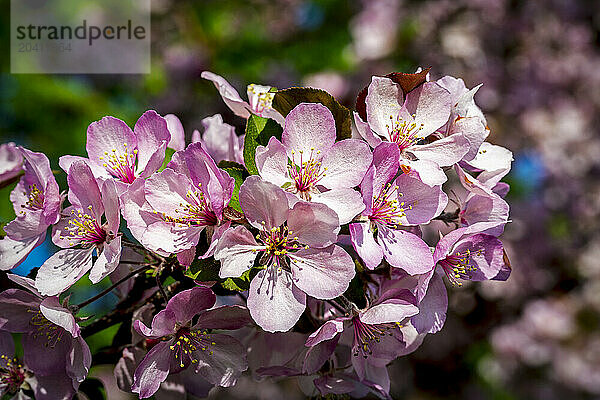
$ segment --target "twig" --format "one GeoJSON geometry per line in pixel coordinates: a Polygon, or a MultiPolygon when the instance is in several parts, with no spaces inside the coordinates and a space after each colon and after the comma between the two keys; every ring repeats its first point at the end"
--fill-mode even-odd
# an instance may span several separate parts
{"type": "Polygon", "coordinates": [[[146,265],[143,267],[138,269],[131,272],[127,275],[119,280],[109,287],[95,296],[81,303],[73,306],[78,310],[86,306],[99,299],[105,295],[109,293],[119,285],[124,282],[138,274],[153,267],[150,265],[146,265]]]}

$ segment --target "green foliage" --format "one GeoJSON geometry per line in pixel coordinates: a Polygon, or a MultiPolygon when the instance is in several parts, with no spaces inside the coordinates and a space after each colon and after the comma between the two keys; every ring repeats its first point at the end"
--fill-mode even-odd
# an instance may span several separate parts
{"type": "Polygon", "coordinates": [[[230,201],[229,206],[242,213],[242,210],[239,201],[239,192],[241,185],[246,177],[249,175],[246,169],[240,164],[234,162],[223,160],[218,165],[218,167],[226,171],[235,181],[235,185],[231,200],[230,201]]]}
{"type": "Polygon", "coordinates": [[[241,292],[249,289],[251,278],[251,269],[243,273],[240,277],[236,278],[227,278],[223,283],[222,281],[221,286],[225,289],[233,291],[239,291],[241,292]]]}
{"type": "Polygon", "coordinates": [[[165,157],[165,158],[162,165],[158,171],[159,172],[165,169],[167,165],[171,160],[172,157],[175,152],[175,150],[170,148],[166,148],[165,157]]]}
{"type": "Polygon", "coordinates": [[[351,137],[352,133],[351,129],[352,125],[351,113],[349,109],[340,104],[332,95],[323,90],[311,88],[288,88],[290,89],[281,90],[276,93],[273,100],[273,107],[283,115],[286,116],[295,107],[301,103],[319,103],[324,105],[331,111],[336,123],[336,135],[338,140],[346,139],[351,137]]]}
{"type": "Polygon", "coordinates": [[[273,136],[281,140],[282,129],[280,125],[274,120],[257,116],[253,114],[248,119],[246,129],[244,144],[244,161],[247,169],[250,174],[254,175],[258,174],[255,161],[255,156],[256,148],[260,145],[266,146],[270,138],[273,136]]]}
{"type": "Polygon", "coordinates": [[[219,281],[219,275],[220,263],[212,258],[205,259],[195,259],[191,265],[185,273],[185,275],[195,280],[200,281],[206,282],[211,281],[219,281]]]}

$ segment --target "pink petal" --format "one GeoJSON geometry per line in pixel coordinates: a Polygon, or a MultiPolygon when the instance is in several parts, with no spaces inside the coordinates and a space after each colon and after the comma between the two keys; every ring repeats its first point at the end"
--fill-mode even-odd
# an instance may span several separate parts
{"type": "Polygon", "coordinates": [[[53,296],[44,299],[40,304],[40,311],[47,320],[61,327],[71,334],[74,337],[78,337],[80,333],[80,329],[76,322],[74,317],[69,310],[65,308],[61,305],[57,296],[53,296]]]}
{"type": "Polygon", "coordinates": [[[314,203],[321,203],[327,206],[336,213],[339,220],[339,224],[341,225],[349,223],[354,217],[362,212],[365,208],[361,194],[356,190],[349,188],[336,188],[328,191],[313,195],[311,201],[314,203]]]}
{"type": "Polygon", "coordinates": [[[321,247],[325,247],[330,245],[336,241],[339,228],[338,218],[335,212],[328,207],[322,204],[298,201],[289,212],[288,221],[288,227],[291,236],[298,237],[299,242],[310,246],[321,247]]]}
{"type": "Polygon", "coordinates": [[[439,332],[442,328],[445,322],[448,305],[448,298],[446,288],[439,272],[435,273],[430,282],[425,296],[421,301],[419,305],[419,314],[415,315],[411,320],[416,330],[420,333],[428,333],[433,334],[439,332]]]}
{"type": "Polygon", "coordinates": [[[286,183],[291,182],[288,170],[288,157],[285,148],[279,140],[274,137],[271,137],[267,146],[258,146],[256,150],[255,157],[256,165],[260,175],[264,180],[281,187],[286,183]]]}
{"type": "Polygon", "coordinates": [[[138,171],[144,171],[146,176],[157,170],[161,166],[164,159],[163,141],[165,146],[170,142],[171,137],[166,120],[153,110],[148,110],[139,118],[134,127],[134,131],[137,141],[137,147],[138,151],[137,158],[138,161],[137,166],[138,171]],[[151,164],[150,162],[157,152],[161,157],[151,164]]]}
{"type": "Polygon", "coordinates": [[[421,136],[426,137],[444,125],[448,120],[450,116],[452,103],[450,93],[435,82],[425,82],[424,84],[416,88],[407,94],[405,105],[409,113],[415,115],[415,122],[418,126],[422,124],[421,136]]]}
{"type": "Polygon", "coordinates": [[[167,123],[167,128],[171,136],[170,140],[167,147],[168,147],[177,151],[185,149],[185,132],[183,126],[181,122],[177,116],[173,114],[168,114],[163,117],[167,123]]]}
{"type": "Polygon", "coordinates": [[[169,348],[171,341],[164,341],[157,344],[152,348],[140,363],[135,371],[134,378],[134,383],[132,387],[132,391],[139,394],[139,398],[147,398],[152,396],[159,388],[161,383],[166,380],[169,373],[171,353],[169,348]]]}
{"type": "Polygon", "coordinates": [[[88,165],[80,161],[72,164],[68,173],[67,180],[69,187],[69,191],[68,198],[70,203],[78,208],[88,213],[99,222],[104,211],[104,206],[102,202],[101,193],[97,182],[88,165]],[[93,207],[88,212],[88,206],[93,207]]]}
{"type": "Polygon", "coordinates": [[[358,113],[354,110],[353,114],[356,128],[359,134],[370,146],[374,148],[378,146],[382,141],[380,137],[374,134],[370,127],[368,123],[364,122],[358,113]]]}
{"type": "Polygon", "coordinates": [[[285,126],[282,135],[282,142],[286,149],[290,159],[299,161],[301,153],[306,161],[312,153],[316,158],[317,151],[321,151],[321,156],[325,154],[334,144],[336,137],[336,130],[334,118],[329,109],[322,105],[317,103],[301,103],[289,112],[286,118],[285,126]]]}
{"type": "Polygon", "coordinates": [[[171,298],[167,304],[166,309],[171,311],[174,313],[176,320],[179,324],[185,324],[192,320],[192,318],[201,312],[212,307],[216,301],[216,297],[212,290],[205,287],[198,286],[191,289],[185,290],[180,292],[171,298]]]}
{"type": "Polygon", "coordinates": [[[241,328],[251,322],[251,319],[247,308],[237,305],[230,306],[222,306],[203,312],[198,319],[198,323],[195,325],[195,329],[220,329],[233,330],[241,328]]]}
{"type": "MultiPolygon", "coordinates": [[[[236,154],[239,150],[239,144],[237,135],[235,133],[235,128],[232,126],[223,122],[222,116],[220,114],[216,114],[210,117],[204,118],[201,122],[204,128],[204,132],[202,140],[206,147],[207,152],[212,156],[217,163],[223,160],[236,161],[236,154]]],[[[199,139],[199,132],[196,138],[199,139]]]]}
{"type": "Polygon", "coordinates": [[[319,183],[329,189],[340,188],[351,188],[359,185],[363,178],[373,158],[368,145],[361,141],[354,139],[345,139],[334,144],[325,154],[323,158],[321,167],[325,172],[319,183]]]}
{"type": "Polygon", "coordinates": [[[402,89],[389,78],[373,76],[368,89],[368,93],[365,100],[367,115],[367,121],[371,129],[377,134],[389,140],[389,131],[392,127],[392,123],[396,121],[403,103],[403,96],[402,89]]]}
{"type": "Polygon", "coordinates": [[[465,155],[469,149],[469,143],[465,137],[461,134],[454,134],[449,136],[425,145],[418,145],[412,146],[407,150],[421,160],[428,160],[437,163],[440,167],[450,166],[460,161],[465,155]]]}
{"type": "Polygon", "coordinates": [[[234,228],[230,228],[224,233],[215,250],[214,256],[216,260],[221,261],[221,267],[219,275],[222,278],[241,276],[244,272],[253,267],[257,255],[256,251],[265,248],[259,246],[251,232],[243,226],[239,225],[234,228]]]}
{"type": "Polygon", "coordinates": [[[395,230],[384,227],[380,227],[378,235],[378,241],[382,245],[385,258],[393,267],[400,268],[407,272],[408,274],[413,275],[425,273],[431,270],[434,264],[432,253],[428,245],[419,237],[411,233],[400,230],[395,230]]]}
{"type": "Polygon", "coordinates": [[[300,290],[313,297],[320,299],[332,299],[342,294],[348,287],[350,282],[355,274],[354,262],[348,253],[340,247],[336,245],[332,245],[323,249],[311,248],[305,249],[289,254],[291,261],[291,267],[294,283],[300,290]]]}
{"type": "Polygon", "coordinates": [[[379,304],[371,307],[360,315],[360,319],[363,323],[373,325],[388,323],[400,322],[407,318],[415,315],[419,312],[419,308],[412,304],[401,300],[396,300],[398,301],[379,304]]]}
{"type": "Polygon", "coordinates": [[[248,118],[250,114],[248,110],[251,108],[249,104],[242,100],[237,90],[230,85],[224,78],[209,71],[204,71],[200,74],[202,78],[212,81],[226,104],[235,114],[243,118],[248,118]]]}
{"type": "Polygon", "coordinates": [[[338,335],[343,332],[344,328],[344,318],[339,318],[341,319],[330,320],[326,322],[322,325],[314,332],[310,335],[306,341],[305,346],[311,347],[316,345],[324,341],[330,340],[338,335]]]}
{"type": "Polygon", "coordinates": [[[491,132],[486,127],[481,119],[477,117],[459,117],[452,124],[447,134],[451,135],[458,133],[462,134],[469,142],[469,151],[464,155],[464,160],[468,161],[473,159],[476,155],[481,145],[489,134],[491,132]]]}
{"type": "Polygon", "coordinates": [[[405,210],[406,217],[402,218],[403,224],[410,225],[417,225],[426,223],[441,213],[446,207],[448,200],[447,196],[442,190],[440,186],[431,187],[419,180],[402,173],[396,180],[396,184],[399,188],[398,190],[404,195],[398,198],[399,203],[405,202],[402,206],[405,210]]]}
{"type": "Polygon", "coordinates": [[[44,232],[38,237],[33,237],[19,241],[13,240],[8,237],[0,238],[0,270],[7,271],[21,264],[33,249],[41,244],[45,240],[46,232],[44,232]]]}
{"type": "Polygon", "coordinates": [[[288,202],[285,193],[282,189],[271,183],[264,181],[258,176],[250,176],[245,180],[240,189],[239,196],[240,204],[244,212],[246,218],[256,229],[268,229],[281,226],[287,218],[288,214],[288,202]]]}
{"type": "Polygon", "coordinates": [[[103,164],[105,164],[108,156],[115,150],[115,154],[123,154],[126,148],[132,151],[138,146],[136,136],[126,123],[119,119],[110,116],[106,116],[100,120],[90,124],[87,130],[87,142],[86,147],[90,162],[100,168],[104,169],[103,164]],[[127,143],[127,147],[123,146],[127,143]]]}
{"type": "Polygon", "coordinates": [[[365,264],[368,269],[373,270],[380,264],[383,259],[383,248],[374,240],[374,233],[371,229],[369,221],[365,223],[354,223],[349,225],[349,228],[352,240],[353,247],[365,264]]]}
{"type": "Polygon", "coordinates": [[[298,320],[306,307],[306,295],[294,285],[291,275],[287,272],[280,270],[276,271],[272,270],[261,270],[251,281],[247,303],[248,308],[253,319],[260,327],[269,332],[282,332],[290,330],[298,320]]]}
{"type": "Polygon", "coordinates": [[[58,295],[75,283],[86,273],[92,268],[92,256],[93,248],[88,249],[68,249],[60,250],[49,258],[40,268],[36,277],[36,287],[41,294],[49,296],[58,295]]]}
{"type": "Polygon", "coordinates": [[[122,248],[121,241],[122,236],[118,236],[113,239],[105,243],[102,251],[99,255],[90,272],[89,278],[91,282],[95,284],[99,282],[115,270],[119,263],[122,248]]]}
{"type": "Polygon", "coordinates": [[[175,333],[177,319],[173,311],[165,309],[157,313],[152,320],[151,328],[149,328],[140,320],[134,320],[133,325],[134,329],[140,334],[147,338],[156,339],[171,334],[175,333]]]}

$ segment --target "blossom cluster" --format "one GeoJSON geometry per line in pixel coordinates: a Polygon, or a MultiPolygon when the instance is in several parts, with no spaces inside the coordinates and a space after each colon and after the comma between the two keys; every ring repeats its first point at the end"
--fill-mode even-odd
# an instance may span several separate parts
{"type": "Polygon", "coordinates": [[[509,219],[509,207],[504,198],[510,187],[501,181],[511,168],[512,152],[486,141],[490,130],[474,99],[479,86],[469,90],[462,80],[448,76],[432,81],[427,70],[411,74],[395,73],[374,77],[358,96],[353,114],[325,92],[308,88],[279,89],[250,84],[246,102],[224,78],[206,71],[201,76],[213,82],[229,109],[248,121],[245,136],[238,136],[219,114],[205,119],[203,136],[197,130],[186,147],[184,127],[176,116],[146,111],[132,128],[117,118],[105,117],[87,127],[87,157],[65,155],[58,164],[67,175],[68,191],[61,193],[47,156],[9,143],[0,148],[2,182],[19,180],[10,197],[17,217],[4,227],[7,236],[0,240],[0,269],[9,271],[22,263],[33,249],[44,242],[50,227],[52,243],[61,248],[28,277],[7,274],[16,287],[0,293],[1,393],[43,399],[72,398],[94,362],[84,337],[109,323],[131,321],[131,331],[120,347],[114,373],[120,388],[147,398],[158,392],[177,391],[204,398],[213,386],[231,387],[246,369],[255,377],[298,377],[307,395],[347,394],[359,398],[370,392],[389,399],[388,363],[417,349],[427,335],[439,332],[444,325],[448,302],[446,284],[459,287],[463,281],[506,280],[512,270],[499,237],[509,219]],[[90,321],[77,314],[90,302],[68,304],[73,285],[84,278],[95,284],[108,278],[122,299],[114,313],[90,321]],[[448,179],[460,182],[467,195],[463,198],[443,190],[448,179]],[[11,333],[22,333],[23,360],[16,359],[11,333]]]}

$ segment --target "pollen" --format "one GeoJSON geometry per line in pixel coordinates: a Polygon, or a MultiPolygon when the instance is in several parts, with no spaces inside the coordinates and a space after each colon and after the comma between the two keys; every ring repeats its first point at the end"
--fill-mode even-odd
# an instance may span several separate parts
{"type": "MultiPolygon", "coordinates": [[[[390,115],[390,123],[386,125],[388,133],[388,138],[390,142],[396,143],[401,151],[411,146],[416,142],[421,139],[420,132],[423,128],[424,124],[420,124],[404,119],[399,115],[395,118],[390,115]]],[[[412,117],[414,120],[415,116],[413,113],[412,117]]]]}
{"type": "Polygon", "coordinates": [[[136,177],[135,171],[137,158],[137,149],[130,150],[127,143],[123,143],[122,148],[118,149],[114,148],[110,151],[104,151],[104,157],[99,157],[102,164],[109,174],[123,182],[128,183],[132,183],[136,177]]]}

